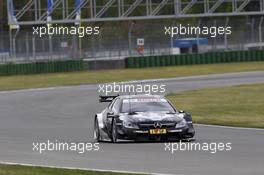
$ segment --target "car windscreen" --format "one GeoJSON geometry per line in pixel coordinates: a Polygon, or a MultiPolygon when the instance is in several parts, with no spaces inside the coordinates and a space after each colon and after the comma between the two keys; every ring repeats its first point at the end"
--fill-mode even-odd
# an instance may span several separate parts
{"type": "Polygon", "coordinates": [[[152,112],[158,111],[175,112],[175,111],[168,101],[166,99],[150,98],[142,98],[138,99],[123,99],[122,104],[121,111],[119,112],[126,113],[137,112],[141,112],[154,111],[152,112]]]}

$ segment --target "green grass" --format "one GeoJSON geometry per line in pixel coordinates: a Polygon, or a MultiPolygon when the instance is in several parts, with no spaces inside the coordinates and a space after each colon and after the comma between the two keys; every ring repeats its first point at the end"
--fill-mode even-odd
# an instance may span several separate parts
{"type": "Polygon", "coordinates": [[[27,166],[13,165],[6,165],[0,164],[0,175],[126,175],[128,174],[119,173],[101,172],[90,171],[82,170],[76,170],[64,169],[54,168],[36,167],[27,166]]]}
{"type": "Polygon", "coordinates": [[[36,88],[49,87],[71,85],[91,84],[98,83],[115,82],[133,80],[151,79],[162,78],[167,78],[185,76],[200,75],[222,73],[224,73],[250,71],[264,70],[264,62],[247,62],[245,63],[233,63],[221,64],[201,65],[185,66],[163,67],[159,68],[131,69],[112,70],[102,71],[86,71],[80,72],[58,73],[48,74],[30,75],[12,76],[8,76],[0,77],[0,90],[10,90],[21,89],[36,88]]]}
{"type": "Polygon", "coordinates": [[[177,108],[182,109],[192,114],[195,123],[210,124],[218,125],[235,126],[243,127],[264,128],[264,84],[256,84],[252,85],[245,85],[230,87],[221,88],[217,88],[198,90],[189,91],[177,94],[169,94],[168,98],[177,108]]]}

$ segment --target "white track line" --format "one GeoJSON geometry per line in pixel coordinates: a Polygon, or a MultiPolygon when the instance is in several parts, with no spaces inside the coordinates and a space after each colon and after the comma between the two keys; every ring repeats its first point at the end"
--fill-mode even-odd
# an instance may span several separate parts
{"type": "Polygon", "coordinates": [[[92,171],[103,172],[118,173],[135,174],[158,175],[184,175],[182,174],[172,174],[156,173],[139,172],[134,171],[130,171],[114,170],[97,169],[83,168],[70,167],[56,166],[39,165],[35,164],[23,163],[4,162],[0,161],[0,164],[11,165],[15,165],[28,166],[35,167],[52,168],[66,169],[71,170],[79,170],[92,171]]]}
{"type": "MultiPolygon", "coordinates": [[[[245,74],[249,74],[264,73],[264,71],[248,71],[246,72],[240,72],[228,73],[216,74],[212,74],[200,75],[186,76],[171,78],[166,78],[154,79],[138,80],[125,81],[121,82],[117,82],[117,84],[127,84],[140,83],[144,83],[159,82],[170,81],[183,80],[187,80],[201,78],[206,78],[210,77],[211,78],[215,78],[220,76],[224,76],[228,75],[231,76],[245,74]]],[[[104,84],[110,84],[108,83],[101,83],[104,84]]]]}
{"type": "Polygon", "coordinates": [[[66,86],[64,87],[54,87],[40,88],[33,88],[27,89],[13,90],[4,91],[0,91],[0,94],[7,94],[12,93],[27,92],[31,92],[44,91],[53,90],[61,88],[67,88],[66,86]]]}
{"type": "MultiPolygon", "coordinates": [[[[214,78],[214,77],[230,75],[230,76],[234,75],[249,74],[260,73],[264,73],[264,71],[250,71],[248,72],[239,72],[231,73],[215,74],[201,75],[191,76],[187,76],[171,78],[152,79],[142,80],[134,80],[130,81],[116,82],[116,84],[129,84],[142,83],[161,82],[169,81],[186,80],[200,78],[205,78],[209,77],[214,78]]],[[[100,84],[88,84],[84,85],[77,85],[61,86],[42,88],[34,88],[26,89],[14,90],[4,91],[0,91],[0,94],[4,94],[22,92],[27,92],[42,91],[46,91],[59,89],[68,88],[80,87],[84,86],[86,87],[93,86],[97,86],[100,84]]],[[[103,84],[112,84],[110,83],[100,83],[103,84]]]]}
{"type": "Polygon", "coordinates": [[[0,94],[9,94],[16,93],[31,92],[38,92],[49,91],[61,89],[68,89],[72,88],[85,86],[87,88],[92,87],[94,87],[92,86],[97,87],[96,84],[89,84],[85,85],[80,85],[64,86],[57,86],[53,87],[41,88],[36,88],[24,89],[14,90],[0,91],[0,94]]]}
{"type": "Polygon", "coordinates": [[[193,124],[197,126],[210,127],[221,128],[230,129],[245,130],[259,131],[263,131],[264,133],[264,129],[256,128],[252,128],[238,127],[227,126],[217,125],[202,124],[193,124]]]}

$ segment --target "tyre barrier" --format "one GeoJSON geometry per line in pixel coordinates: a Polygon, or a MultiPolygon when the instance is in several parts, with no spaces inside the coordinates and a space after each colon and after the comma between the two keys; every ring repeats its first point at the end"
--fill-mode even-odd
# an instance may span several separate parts
{"type": "Polygon", "coordinates": [[[16,64],[6,64],[0,65],[0,75],[2,76],[13,75],[32,74],[50,73],[65,72],[78,71],[85,70],[87,66],[88,63],[83,61],[84,60],[67,60],[65,61],[59,61],[39,62],[32,63],[16,64]]]}
{"type": "Polygon", "coordinates": [[[129,57],[125,59],[125,67],[128,68],[136,68],[157,67],[169,66],[182,65],[188,65],[207,64],[224,63],[237,62],[258,61],[264,61],[264,51],[260,50],[254,51],[256,50],[252,51],[241,51],[219,52],[214,52],[195,54],[187,54],[173,55],[151,56],[133,57],[129,57]]]}
{"type": "MultiPolygon", "coordinates": [[[[259,50],[257,51],[242,51],[220,52],[215,52],[195,54],[168,55],[156,56],[129,57],[124,60],[125,64],[123,67],[128,68],[135,68],[158,67],[169,66],[186,65],[209,64],[237,62],[260,61],[264,61],[264,50],[259,50]]],[[[0,64],[0,76],[32,74],[50,73],[67,72],[75,71],[90,70],[90,63],[87,61],[81,60],[77,60],[54,61],[41,62],[18,64],[0,64]]]]}

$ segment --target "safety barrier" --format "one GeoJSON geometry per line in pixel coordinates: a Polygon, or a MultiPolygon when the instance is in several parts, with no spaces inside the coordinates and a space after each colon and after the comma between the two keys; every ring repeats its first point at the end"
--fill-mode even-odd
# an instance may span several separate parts
{"type": "Polygon", "coordinates": [[[12,75],[31,74],[49,73],[62,72],[79,71],[87,69],[86,68],[88,63],[83,61],[84,60],[69,60],[65,61],[60,61],[40,62],[33,63],[17,64],[8,64],[0,65],[0,75],[12,75]]]}
{"type": "Polygon", "coordinates": [[[224,63],[235,62],[256,61],[264,61],[264,52],[263,50],[259,50],[257,51],[241,51],[219,52],[214,52],[195,54],[190,54],[172,55],[152,56],[132,57],[126,58],[125,63],[125,67],[128,68],[133,68],[154,67],[170,66],[179,65],[185,65],[206,64],[224,63]]]}
{"type": "MultiPolygon", "coordinates": [[[[167,55],[157,56],[130,57],[122,61],[120,68],[132,68],[155,67],[167,66],[184,65],[208,64],[223,63],[234,62],[257,61],[264,61],[264,51],[261,50],[257,51],[243,51],[221,52],[216,52],[196,54],[167,55]]],[[[0,76],[7,75],[37,74],[44,73],[48,73],[65,72],[86,70],[101,69],[100,67],[93,68],[94,66],[91,62],[82,60],[67,60],[65,61],[57,61],[41,62],[18,64],[6,64],[0,65],[0,76]]],[[[100,61],[98,64],[102,64],[100,61]]],[[[104,65],[102,69],[104,69],[104,65]]]]}

